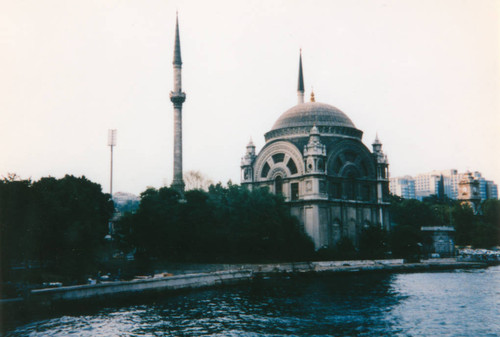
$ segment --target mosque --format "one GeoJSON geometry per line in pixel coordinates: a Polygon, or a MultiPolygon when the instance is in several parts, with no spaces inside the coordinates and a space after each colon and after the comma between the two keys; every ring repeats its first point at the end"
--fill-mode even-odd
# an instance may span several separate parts
{"type": "MultiPolygon", "coordinates": [[[[304,102],[304,84],[302,64],[302,55],[299,61],[298,90],[298,104],[283,113],[265,135],[266,144],[257,155],[255,145],[250,141],[241,162],[242,179],[241,184],[251,189],[265,187],[274,193],[282,195],[289,206],[291,213],[297,217],[303,229],[312,239],[317,249],[333,247],[343,238],[347,236],[357,247],[359,236],[364,227],[377,226],[389,230],[388,202],[389,186],[388,160],[377,137],[372,145],[372,153],[362,142],[362,131],[356,128],[348,116],[333,106],[323,103],[316,102],[312,93],[310,102],[304,102]]],[[[184,192],[184,186],[182,164],[182,107],[187,95],[182,90],[182,66],[178,19],[176,19],[173,66],[174,74],[174,87],[170,95],[174,111],[174,173],[172,187],[182,196],[184,192]]]]}
{"type": "Polygon", "coordinates": [[[310,102],[304,102],[304,84],[302,64],[302,54],[299,60],[298,91],[298,104],[283,113],[264,136],[266,143],[258,154],[252,141],[247,145],[245,154],[241,161],[241,184],[251,188],[265,187],[274,193],[282,195],[289,206],[292,214],[297,217],[304,231],[312,238],[316,249],[334,247],[341,238],[348,237],[357,247],[361,230],[370,226],[379,226],[384,229],[389,230],[388,198],[389,192],[388,177],[388,161],[377,135],[373,145],[372,153],[362,142],[362,131],[358,129],[347,115],[332,105],[316,102],[312,92],[310,102]]]}

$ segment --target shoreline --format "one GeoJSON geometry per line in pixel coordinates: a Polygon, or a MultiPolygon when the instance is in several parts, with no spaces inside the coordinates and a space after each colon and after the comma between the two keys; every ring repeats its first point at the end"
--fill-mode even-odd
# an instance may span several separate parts
{"type": "Polygon", "coordinates": [[[141,296],[154,296],[159,294],[248,283],[258,280],[264,280],[277,277],[292,277],[354,273],[372,273],[376,272],[391,273],[404,273],[440,271],[462,269],[474,269],[487,268],[489,264],[481,262],[462,262],[455,259],[436,259],[426,260],[416,263],[405,263],[401,258],[392,260],[362,260],[311,262],[260,264],[223,265],[211,265],[221,270],[207,272],[133,279],[129,281],[104,282],[99,284],[67,286],[52,288],[34,289],[29,292],[25,298],[13,298],[0,300],[2,315],[9,311],[34,311],[57,307],[63,305],[98,303],[104,303],[111,299],[129,299],[141,296]]]}

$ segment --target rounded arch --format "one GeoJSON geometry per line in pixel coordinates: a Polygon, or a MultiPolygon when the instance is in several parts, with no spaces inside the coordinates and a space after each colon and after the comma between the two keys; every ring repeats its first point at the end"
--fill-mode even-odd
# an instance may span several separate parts
{"type": "Polygon", "coordinates": [[[356,178],[366,177],[367,178],[376,178],[376,170],[371,152],[360,142],[348,139],[345,139],[333,145],[333,150],[329,152],[326,165],[327,169],[327,174],[331,176],[346,177],[346,174],[352,172],[354,167],[356,171],[356,178]]]}
{"type": "Polygon", "coordinates": [[[294,144],[284,141],[278,141],[266,145],[261,151],[257,157],[254,166],[254,181],[263,181],[271,179],[279,172],[286,177],[304,174],[304,165],[301,153],[294,144]],[[266,173],[267,167],[268,165],[269,169],[266,173]]]}
{"type": "Polygon", "coordinates": [[[283,193],[283,178],[281,175],[277,175],[274,179],[274,193],[278,195],[282,195],[283,193]]]}
{"type": "Polygon", "coordinates": [[[350,179],[356,179],[361,177],[363,175],[360,171],[358,166],[352,163],[346,163],[341,169],[339,173],[341,177],[344,177],[350,179]]]}
{"type": "Polygon", "coordinates": [[[268,175],[268,176],[271,180],[275,180],[279,175],[281,178],[285,178],[289,176],[288,172],[287,171],[283,165],[276,165],[271,171],[268,175]]]}

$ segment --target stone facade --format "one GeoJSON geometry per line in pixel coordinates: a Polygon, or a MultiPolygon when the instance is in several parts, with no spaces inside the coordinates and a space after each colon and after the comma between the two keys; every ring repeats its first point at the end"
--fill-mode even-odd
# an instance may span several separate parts
{"type": "Polygon", "coordinates": [[[265,134],[266,143],[257,155],[253,142],[249,143],[241,164],[242,174],[241,183],[249,188],[265,187],[274,193],[283,195],[290,208],[292,214],[298,218],[304,230],[312,239],[317,249],[332,247],[343,237],[349,238],[357,247],[361,230],[369,226],[378,226],[389,230],[388,199],[388,161],[382,150],[382,145],[377,138],[373,144],[373,153],[362,142],[362,133],[343,112],[333,106],[315,101],[312,94],[312,102],[303,103],[302,67],[300,62],[299,71],[298,104],[282,114],[270,131],[265,134]]]}

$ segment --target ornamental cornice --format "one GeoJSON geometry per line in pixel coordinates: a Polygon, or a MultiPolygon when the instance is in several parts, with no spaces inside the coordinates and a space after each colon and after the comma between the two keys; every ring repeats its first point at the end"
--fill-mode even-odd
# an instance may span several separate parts
{"type": "MultiPolygon", "coordinates": [[[[288,127],[270,131],[265,134],[265,140],[268,141],[277,138],[302,137],[308,137],[310,133],[311,126],[299,126],[297,127],[288,127]]],[[[317,127],[321,136],[343,136],[361,139],[363,132],[357,129],[349,127],[337,126],[321,126],[317,126],[317,127]]]]}

